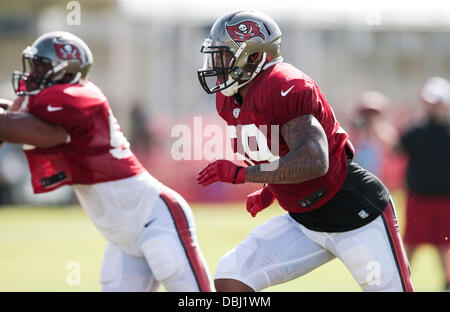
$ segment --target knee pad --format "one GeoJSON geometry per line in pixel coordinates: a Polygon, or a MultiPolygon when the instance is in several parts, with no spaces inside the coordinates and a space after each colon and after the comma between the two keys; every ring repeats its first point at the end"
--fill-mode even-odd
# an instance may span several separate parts
{"type": "Polygon", "coordinates": [[[120,249],[114,245],[108,242],[104,255],[100,276],[100,281],[103,286],[104,291],[105,285],[109,285],[109,289],[114,285],[119,283],[119,281],[122,277],[122,255],[120,249]]]}
{"type": "Polygon", "coordinates": [[[179,242],[175,241],[175,239],[168,235],[158,235],[157,237],[153,237],[144,241],[141,246],[141,249],[149,265],[154,276],[158,281],[163,282],[174,276],[179,268],[183,265],[185,257],[180,249],[179,242]]]}

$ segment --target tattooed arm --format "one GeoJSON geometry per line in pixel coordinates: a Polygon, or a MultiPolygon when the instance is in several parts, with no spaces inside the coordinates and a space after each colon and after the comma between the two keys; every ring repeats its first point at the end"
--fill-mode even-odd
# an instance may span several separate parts
{"type": "Polygon", "coordinates": [[[328,142],[323,128],[314,116],[309,114],[300,116],[290,121],[281,127],[281,133],[289,149],[288,153],[279,159],[275,165],[276,169],[271,171],[267,171],[267,164],[262,164],[251,166],[246,168],[246,182],[263,183],[280,184],[299,183],[323,176],[327,173],[329,164],[328,159],[328,142]]]}

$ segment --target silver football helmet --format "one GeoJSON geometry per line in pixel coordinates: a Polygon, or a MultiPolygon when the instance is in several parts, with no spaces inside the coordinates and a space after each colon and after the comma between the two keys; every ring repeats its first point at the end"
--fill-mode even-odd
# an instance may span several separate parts
{"type": "Polygon", "coordinates": [[[22,53],[22,57],[23,71],[15,71],[12,78],[13,82],[13,88],[17,95],[31,95],[35,94],[41,90],[55,84],[66,83],[76,83],[81,79],[87,79],[91,67],[93,63],[93,56],[88,46],[79,38],[71,33],[60,31],[56,31],[47,33],[37,38],[33,44],[25,49],[22,53]]]}
{"type": "Polygon", "coordinates": [[[238,89],[252,80],[271,63],[281,60],[281,31],[275,21],[263,13],[255,11],[234,11],[221,16],[212,27],[208,38],[204,42],[200,52],[205,53],[203,67],[198,72],[198,77],[203,88],[209,94],[220,92],[227,96],[231,96],[237,93],[238,89]]]}

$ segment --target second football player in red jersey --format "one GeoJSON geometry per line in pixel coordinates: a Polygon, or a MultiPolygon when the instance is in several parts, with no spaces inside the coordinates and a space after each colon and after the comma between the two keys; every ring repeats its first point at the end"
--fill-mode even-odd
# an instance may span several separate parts
{"type": "Polygon", "coordinates": [[[340,126],[317,84],[308,76],[283,60],[281,56],[281,32],[278,26],[270,17],[255,11],[236,11],[224,15],[216,21],[201,50],[205,55],[203,68],[198,71],[200,83],[207,93],[216,93],[217,112],[228,124],[227,129],[237,155],[249,165],[244,168],[225,160],[217,160],[199,172],[198,183],[205,186],[215,182],[242,183],[248,182],[265,184],[263,188],[247,197],[247,209],[253,216],[276,200],[288,213],[274,218],[254,229],[246,239],[222,258],[216,270],[215,285],[217,291],[258,291],[270,286],[292,280],[337,257],[345,264],[363,291],[413,291],[409,266],[400,238],[394,207],[387,188],[372,174],[352,161],[354,153],[347,134],[340,126]]]}
{"type": "Polygon", "coordinates": [[[158,181],[145,170],[134,155],[113,114],[107,99],[100,89],[87,79],[93,60],[90,49],[81,39],[67,32],[51,32],[41,36],[22,53],[23,71],[13,73],[14,89],[19,96],[7,111],[0,109],[0,139],[9,142],[23,144],[30,168],[34,193],[48,192],[65,185],[72,185],[81,205],[108,242],[102,266],[101,279],[103,291],[156,291],[161,283],[168,291],[210,291],[209,275],[206,264],[198,246],[192,212],[189,206],[180,195],[158,181]]]}

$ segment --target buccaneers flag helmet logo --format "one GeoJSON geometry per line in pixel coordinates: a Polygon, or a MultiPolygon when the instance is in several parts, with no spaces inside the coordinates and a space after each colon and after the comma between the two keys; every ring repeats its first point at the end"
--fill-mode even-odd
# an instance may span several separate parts
{"type": "Polygon", "coordinates": [[[252,21],[243,21],[234,25],[226,25],[226,29],[229,36],[236,42],[243,42],[255,37],[259,37],[265,40],[265,35],[261,31],[261,27],[258,22],[252,21]]]}
{"type": "Polygon", "coordinates": [[[63,43],[62,44],[58,43],[54,43],[54,48],[58,57],[61,59],[66,60],[79,60],[81,64],[82,63],[80,50],[74,45],[73,44],[63,43]]]}

